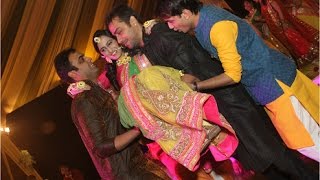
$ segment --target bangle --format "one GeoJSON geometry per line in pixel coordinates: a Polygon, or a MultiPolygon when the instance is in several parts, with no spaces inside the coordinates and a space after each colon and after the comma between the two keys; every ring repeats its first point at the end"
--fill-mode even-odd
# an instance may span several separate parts
{"type": "Polygon", "coordinates": [[[198,91],[199,89],[198,90],[198,86],[197,82],[193,82],[194,90],[194,91],[198,91]]]}

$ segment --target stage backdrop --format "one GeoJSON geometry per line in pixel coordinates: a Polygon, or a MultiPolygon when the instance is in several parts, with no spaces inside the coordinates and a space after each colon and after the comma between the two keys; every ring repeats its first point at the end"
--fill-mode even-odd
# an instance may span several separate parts
{"type": "Polygon", "coordinates": [[[93,180],[100,179],[89,156],[71,119],[70,111],[71,103],[71,98],[66,93],[66,87],[62,86],[57,86],[57,87],[10,113],[7,117],[7,124],[10,128],[11,131],[9,135],[11,140],[22,150],[27,150],[33,156],[36,163],[34,167],[44,179],[61,179],[59,172],[59,165],[66,164],[83,172],[87,179],[93,180]]]}

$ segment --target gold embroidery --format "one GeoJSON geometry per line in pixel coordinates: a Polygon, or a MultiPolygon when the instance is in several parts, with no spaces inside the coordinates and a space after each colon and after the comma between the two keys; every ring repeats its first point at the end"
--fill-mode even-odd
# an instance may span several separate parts
{"type": "MultiPolygon", "coordinates": [[[[188,143],[189,142],[191,141],[191,137],[190,134],[186,134],[183,136],[184,140],[179,142],[179,143],[176,147],[176,148],[171,151],[170,154],[174,159],[178,159],[178,158],[182,153],[185,149],[187,147],[188,143]]],[[[187,164],[182,164],[185,166],[187,166],[187,164]]]]}
{"type": "Polygon", "coordinates": [[[155,119],[157,123],[161,128],[164,133],[164,136],[160,138],[163,140],[171,140],[178,141],[176,140],[180,139],[181,135],[182,135],[182,131],[181,127],[175,126],[168,123],[156,117],[155,118],[155,119]]]}
{"type": "Polygon", "coordinates": [[[128,53],[124,53],[117,61],[117,66],[122,66],[120,65],[126,64],[131,61],[131,57],[127,55],[129,54],[128,53]]]}
{"type": "Polygon", "coordinates": [[[154,106],[158,112],[162,114],[166,114],[170,112],[174,112],[174,113],[178,112],[181,106],[181,101],[179,101],[179,97],[178,97],[177,93],[181,88],[179,84],[174,81],[171,77],[165,74],[163,74],[164,77],[169,84],[171,88],[167,91],[155,90],[150,90],[145,87],[142,83],[140,83],[138,79],[135,79],[138,91],[146,100],[154,106]]]}

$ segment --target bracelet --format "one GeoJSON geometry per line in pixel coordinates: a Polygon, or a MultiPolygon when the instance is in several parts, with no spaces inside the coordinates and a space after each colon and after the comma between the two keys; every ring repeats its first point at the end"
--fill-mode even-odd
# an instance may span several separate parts
{"type": "Polygon", "coordinates": [[[154,19],[150,19],[152,20],[149,20],[145,22],[144,22],[143,26],[144,28],[148,28],[149,26],[155,22],[157,21],[154,19]]]}
{"type": "Polygon", "coordinates": [[[194,91],[198,91],[199,89],[198,90],[198,86],[197,82],[193,82],[194,90],[194,91]]]}

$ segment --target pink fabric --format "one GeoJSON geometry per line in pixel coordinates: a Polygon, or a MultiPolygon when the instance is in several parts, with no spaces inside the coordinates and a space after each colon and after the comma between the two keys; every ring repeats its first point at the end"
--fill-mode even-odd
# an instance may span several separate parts
{"type": "Polygon", "coordinates": [[[319,86],[320,84],[320,75],[317,76],[317,77],[313,79],[313,83],[314,83],[319,86]]]}
{"type": "MultiPolygon", "coordinates": [[[[227,127],[220,119],[219,116],[218,107],[217,107],[215,99],[211,96],[205,103],[203,108],[206,116],[208,120],[220,126],[220,127],[224,127],[229,130],[229,134],[223,142],[218,145],[218,148],[214,146],[209,146],[210,151],[213,156],[215,160],[220,161],[228,159],[233,153],[237,147],[238,143],[238,141],[231,127],[227,127]]],[[[173,179],[180,179],[179,175],[176,171],[178,165],[177,161],[176,161],[165,153],[157,143],[148,144],[148,145],[150,153],[154,159],[160,160],[167,168],[169,172],[173,179]]],[[[204,167],[208,169],[211,168],[211,162],[205,162],[204,167]]],[[[194,170],[195,170],[199,167],[199,163],[195,166],[194,170]]]]}
{"type": "Polygon", "coordinates": [[[153,140],[157,140],[164,136],[164,132],[165,133],[161,127],[156,121],[152,115],[145,109],[142,103],[139,98],[135,89],[135,83],[134,81],[135,77],[133,76],[121,89],[121,93],[123,97],[125,103],[128,104],[127,108],[130,113],[135,120],[136,122],[136,126],[140,128],[142,131],[144,136],[149,139],[153,140]]]}
{"type": "Polygon", "coordinates": [[[150,154],[153,159],[158,160],[165,165],[169,173],[171,178],[174,180],[176,180],[181,179],[181,178],[177,171],[177,166],[179,166],[179,163],[164,152],[159,145],[155,142],[147,144],[149,151],[150,154]]]}
{"type": "Polygon", "coordinates": [[[202,166],[205,172],[208,173],[206,172],[211,172],[213,167],[212,166],[211,162],[210,161],[206,161],[202,164],[204,165],[202,166]]]}
{"type": "MultiPolygon", "coordinates": [[[[128,110],[135,120],[136,126],[140,128],[143,133],[143,135],[149,139],[156,141],[161,140],[164,136],[167,130],[165,127],[160,126],[156,121],[153,115],[149,113],[147,109],[144,107],[137,94],[137,91],[135,85],[134,76],[122,87],[121,92],[123,98],[128,110]]],[[[172,149],[167,153],[174,159],[175,159],[189,169],[193,171],[197,169],[198,167],[197,163],[200,157],[201,147],[204,141],[206,136],[205,131],[201,131],[190,128],[181,128],[181,135],[177,141],[172,149]]],[[[200,108],[200,117],[202,117],[202,111],[200,108]]],[[[195,100],[199,100],[202,98],[198,99],[195,100]]]]}
{"type": "Polygon", "coordinates": [[[220,143],[217,147],[212,145],[208,146],[212,154],[216,161],[220,161],[228,159],[234,152],[237,147],[238,143],[238,140],[233,130],[229,124],[229,126],[224,123],[219,117],[218,119],[219,115],[218,108],[215,99],[211,96],[205,103],[203,108],[207,119],[209,121],[220,126],[221,127],[226,129],[229,135],[225,138],[225,140],[220,143]]]}
{"type": "Polygon", "coordinates": [[[225,140],[221,143],[218,145],[218,149],[216,146],[210,145],[209,148],[214,157],[216,161],[222,161],[228,159],[234,152],[237,147],[238,143],[238,141],[232,136],[227,136],[225,140]]]}
{"type": "Polygon", "coordinates": [[[106,89],[110,88],[111,84],[110,86],[110,82],[109,80],[106,76],[107,71],[105,70],[98,76],[97,80],[99,84],[103,89],[106,89]]]}
{"type": "Polygon", "coordinates": [[[190,170],[193,171],[197,170],[199,166],[199,161],[201,152],[201,148],[204,142],[206,134],[204,131],[195,131],[191,129],[187,128],[183,128],[181,138],[180,136],[179,141],[173,148],[169,153],[169,155],[175,159],[181,164],[182,164],[190,170]]]}
{"type": "MultiPolygon", "coordinates": [[[[203,118],[203,111],[201,107],[203,107],[203,105],[207,100],[210,96],[209,94],[200,93],[192,92],[186,92],[184,96],[182,102],[181,107],[176,117],[176,122],[182,126],[185,127],[194,128],[192,129],[202,130],[203,118]]],[[[217,107],[212,107],[212,111],[218,111],[217,107]]],[[[216,114],[219,116],[219,113],[216,114]]]]}

